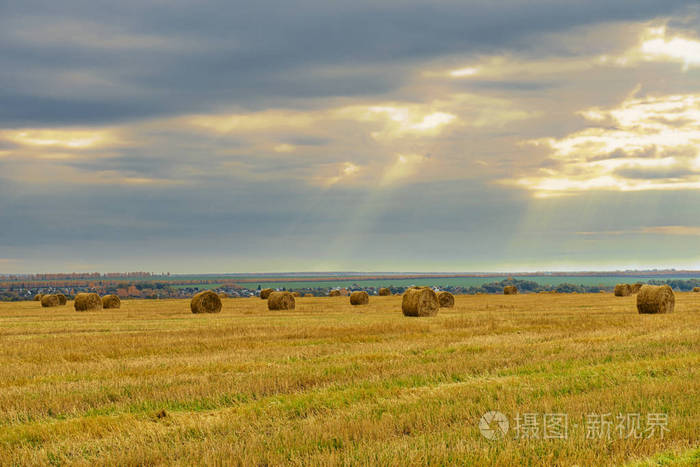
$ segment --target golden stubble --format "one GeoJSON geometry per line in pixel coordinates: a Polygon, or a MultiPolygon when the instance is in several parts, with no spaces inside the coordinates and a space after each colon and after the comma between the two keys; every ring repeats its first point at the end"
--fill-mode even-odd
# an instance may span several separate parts
{"type": "Polygon", "coordinates": [[[123,301],[121,309],[75,313],[70,301],[66,307],[42,309],[37,302],[0,303],[0,464],[318,464],[479,464],[584,465],[617,464],[668,452],[683,452],[699,445],[700,294],[678,293],[675,314],[639,316],[633,297],[615,297],[610,294],[565,294],[457,296],[454,309],[441,309],[435,318],[407,318],[401,314],[401,296],[371,297],[368,306],[352,307],[347,297],[297,298],[295,311],[269,311],[261,299],[225,299],[220,315],[192,315],[187,300],[123,301]],[[571,429],[567,440],[486,440],[478,433],[477,420],[487,410],[499,410],[511,418],[520,413],[567,413],[573,425],[590,413],[668,413],[670,431],[664,438],[587,440],[584,428],[571,429]]]}

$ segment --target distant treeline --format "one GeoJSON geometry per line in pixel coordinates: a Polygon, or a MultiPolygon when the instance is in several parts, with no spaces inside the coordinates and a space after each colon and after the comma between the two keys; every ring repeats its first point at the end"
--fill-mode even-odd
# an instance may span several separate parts
{"type": "Polygon", "coordinates": [[[50,273],[28,274],[18,274],[0,275],[0,279],[10,281],[41,281],[64,280],[80,280],[119,279],[150,278],[154,276],[149,272],[131,272],[109,273],[101,273],[97,272],[89,273],[74,273],[50,273]]]}
{"type": "Polygon", "coordinates": [[[176,285],[194,285],[217,284],[224,284],[232,286],[237,284],[232,280],[193,279],[187,280],[178,280],[177,283],[152,280],[136,281],[123,279],[119,280],[107,279],[90,280],[82,279],[65,279],[61,280],[55,279],[53,280],[44,280],[0,281],[0,289],[15,290],[53,288],[82,288],[86,287],[93,288],[98,288],[121,287],[134,285],[139,288],[161,288],[176,285]]]}
{"type": "MultiPolygon", "coordinates": [[[[171,283],[162,281],[149,281],[126,283],[122,281],[97,281],[93,282],[71,281],[69,286],[55,287],[62,281],[52,281],[50,286],[46,283],[32,283],[32,287],[23,287],[18,284],[13,284],[8,288],[2,288],[0,282],[0,301],[19,301],[31,299],[35,293],[50,293],[61,292],[70,298],[77,293],[85,291],[96,292],[100,294],[112,293],[124,298],[186,298],[199,291],[207,284],[214,281],[209,280],[195,281],[183,281],[191,286],[183,288],[174,288],[171,283]]],[[[555,292],[560,293],[597,293],[601,291],[613,291],[613,286],[593,285],[579,285],[568,283],[553,285],[540,284],[534,281],[510,278],[499,281],[487,283],[480,286],[439,286],[435,287],[456,294],[502,294],[504,286],[515,285],[521,293],[555,292]]],[[[696,287],[700,287],[700,279],[685,279],[649,280],[645,282],[654,285],[668,285],[677,291],[690,291],[696,287]]],[[[219,282],[214,290],[226,292],[232,297],[254,295],[257,291],[253,289],[242,288],[229,280],[224,283],[219,282]]],[[[306,293],[310,293],[316,296],[328,295],[329,287],[327,287],[281,289],[306,293]]],[[[346,290],[364,290],[375,295],[379,287],[364,287],[354,284],[346,290]]],[[[409,286],[388,286],[393,294],[402,294],[409,286]]]]}
{"type": "MultiPolygon", "coordinates": [[[[505,286],[513,285],[517,287],[520,293],[555,292],[560,293],[597,293],[602,290],[613,292],[614,286],[610,285],[580,285],[569,283],[562,283],[554,285],[541,284],[534,281],[510,278],[499,281],[487,283],[480,286],[471,286],[467,287],[450,285],[451,286],[436,285],[435,288],[457,294],[502,294],[505,286]]],[[[700,286],[700,279],[671,279],[667,280],[650,280],[644,283],[659,285],[668,284],[676,291],[690,291],[695,287],[700,286]]],[[[282,287],[280,290],[298,291],[304,293],[312,293],[316,295],[326,295],[329,288],[302,288],[294,287],[286,288],[282,287]]],[[[364,290],[375,293],[379,287],[370,287],[354,284],[347,288],[348,291],[364,290]]],[[[393,294],[401,294],[410,286],[398,286],[386,285],[393,294]]],[[[634,278],[630,276],[630,283],[635,283],[634,278]]],[[[415,285],[422,285],[418,281],[415,285]]]]}
{"type": "Polygon", "coordinates": [[[692,291],[696,287],[700,287],[700,279],[693,279],[685,280],[673,279],[671,280],[650,280],[646,283],[653,285],[669,285],[672,289],[680,291],[692,291]]]}
{"type": "MultiPolygon", "coordinates": [[[[502,293],[505,286],[510,285],[515,285],[521,293],[555,292],[560,293],[596,293],[602,290],[607,291],[612,291],[614,287],[610,286],[592,285],[579,285],[568,283],[563,283],[555,285],[547,285],[538,283],[534,281],[513,279],[507,279],[502,281],[487,283],[477,287],[448,287],[444,288],[452,293],[463,294],[490,293],[502,293]]],[[[650,280],[645,283],[656,285],[662,285],[667,284],[677,291],[690,291],[695,287],[700,286],[700,279],[690,279],[686,280],[676,279],[671,279],[667,280],[650,280]]]]}

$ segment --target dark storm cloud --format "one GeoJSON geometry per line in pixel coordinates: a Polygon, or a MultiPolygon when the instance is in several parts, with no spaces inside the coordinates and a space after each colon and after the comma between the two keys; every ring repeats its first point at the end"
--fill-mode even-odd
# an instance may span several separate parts
{"type": "Polygon", "coordinates": [[[404,83],[403,67],[416,61],[454,54],[468,55],[498,51],[504,49],[533,51],[533,36],[599,22],[648,19],[660,15],[667,15],[692,2],[676,0],[664,1],[523,1],[466,3],[458,1],[381,3],[363,1],[342,3],[320,1],[206,2],[97,2],[61,1],[4,3],[0,11],[0,41],[0,123],[4,125],[54,125],[118,120],[231,106],[258,108],[277,102],[333,96],[371,95],[390,92],[404,83]]]}
{"type": "Polygon", "coordinates": [[[45,125],[58,126],[72,124],[89,124],[107,121],[116,118],[123,119],[144,117],[145,115],[154,116],[177,110],[178,106],[170,104],[166,101],[155,107],[153,102],[146,103],[137,100],[121,101],[115,99],[99,98],[87,99],[63,97],[51,97],[23,94],[14,94],[11,88],[4,88],[0,93],[0,124],[8,126],[22,126],[45,125]]]}

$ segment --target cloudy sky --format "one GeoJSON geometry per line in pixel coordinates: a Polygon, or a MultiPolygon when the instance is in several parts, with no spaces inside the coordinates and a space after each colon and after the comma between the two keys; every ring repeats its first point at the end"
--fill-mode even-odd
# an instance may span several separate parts
{"type": "Polygon", "coordinates": [[[352,270],[365,271],[509,271],[639,268],[700,268],[700,9],[695,1],[609,0],[395,1],[260,0],[255,2],[132,0],[101,2],[92,0],[0,1],[0,272],[91,271],[251,272],[352,270]]]}

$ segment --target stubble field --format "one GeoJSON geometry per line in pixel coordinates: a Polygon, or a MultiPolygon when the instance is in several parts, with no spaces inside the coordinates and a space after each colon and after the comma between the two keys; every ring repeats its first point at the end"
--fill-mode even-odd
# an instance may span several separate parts
{"type": "Polygon", "coordinates": [[[347,298],[298,298],[296,311],[270,312],[261,299],[226,299],[220,315],[191,315],[188,300],[122,301],[122,309],[78,314],[71,305],[43,310],[38,302],[0,303],[0,464],[81,464],[368,465],[586,465],[674,463],[696,466],[700,461],[700,293],[676,293],[676,312],[668,315],[637,315],[634,296],[621,298],[606,294],[564,294],[456,296],[455,309],[444,309],[434,318],[405,318],[400,311],[401,297],[371,297],[369,306],[351,307],[347,298]],[[482,415],[495,409],[508,417],[510,427],[503,439],[487,440],[477,426],[482,415]],[[638,413],[641,431],[649,427],[647,416],[666,416],[664,423],[638,437],[617,431],[619,414],[634,421],[638,413]],[[566,417],[566,431],[545,439],[545,415],[566,417]],[[599,415],[604,423],[598,428],[594,422],[599,415]]]}

